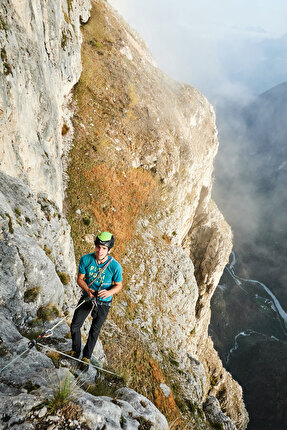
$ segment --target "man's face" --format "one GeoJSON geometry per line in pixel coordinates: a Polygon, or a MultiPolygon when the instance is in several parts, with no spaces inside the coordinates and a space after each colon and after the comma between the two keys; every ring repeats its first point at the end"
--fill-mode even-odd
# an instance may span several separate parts
{"type": "Polygon", "coordinates": [[[97,260],[102,260],[106,258],[108,254],[109,250],[107,246],[100,245],[96,245],[95,248],[95,253],[97,260]]]}

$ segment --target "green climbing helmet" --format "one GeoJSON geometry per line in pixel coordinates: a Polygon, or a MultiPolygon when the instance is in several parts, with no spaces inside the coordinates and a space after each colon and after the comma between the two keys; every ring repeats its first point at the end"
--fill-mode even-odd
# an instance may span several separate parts
{"type": "Polygon", "coordinates": [[[114,238],[112,234],[108,232],[100,232],[102,233],[98,234],[95,240],[95,246],[100,245],[102,245],[108,247],[109,251],[114,245],[114,238]]]}

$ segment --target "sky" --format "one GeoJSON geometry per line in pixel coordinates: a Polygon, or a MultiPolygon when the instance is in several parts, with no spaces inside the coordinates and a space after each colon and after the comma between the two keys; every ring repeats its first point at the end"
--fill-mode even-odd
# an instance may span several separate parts
{"type": "Polygon", "coordinates": [[[232,96],[244,99],[264,91],[286,80],[287,66],[287,7],[286,0],[128,0],[108,0],[111,5],[137,30],[146,42],[159,66],[162,70],[174,78],[197,87],[214,103],[219,95],[228,97],[232,96]]]}

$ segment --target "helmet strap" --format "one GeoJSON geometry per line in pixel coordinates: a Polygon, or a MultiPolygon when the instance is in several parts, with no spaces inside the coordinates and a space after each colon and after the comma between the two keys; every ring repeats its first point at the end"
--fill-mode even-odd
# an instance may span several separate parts
{"type": "Polygon", "coordinates": [[[99,264],[103,264],[101,263],[105,262],[109,255],[110,251],[110,249],[108,249],[107,253],[102,259],[98,259],[96,256],[96,253],[95,255],[96,261],[99,261],[99,264]]]}

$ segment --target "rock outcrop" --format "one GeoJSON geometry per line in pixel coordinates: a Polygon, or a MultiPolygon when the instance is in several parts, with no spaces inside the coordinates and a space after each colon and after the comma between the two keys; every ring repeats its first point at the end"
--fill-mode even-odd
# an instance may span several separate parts
{"type": "MultiPolygon", "coordinates": [[[[116,253],[124,266],[126,286],[123,296],[118,299],[105,330],[107,349],[117,337],[133,335],[150,355],[148,363],[156,383],[151,396],[161,411],[176,410],[176,419],[190,419],[189,428],[207,429],[221,423],[231,429],[234,424],[215,406],[205,415],[201,406],[209,396],[217,396],[223,410],[240,429],[245,429],[248,420],[239,386],[224,369],[214,349],[207,330],[210,317],[210,300],[231,251],[231,231],[211,198],[213,163],[218,145],[214,111],[206,99],[195,89],[169,79],[157,68],[143,42],[105,2],[98,1],[93,4],[91,20],[84,28],[83,74],[74,92],[75,119],[72,127],[69,92],[80,77],[80,22],[88,21],[90,1],[30,2],[28,8],[25,3],[9,0],[0,9],[1,42],[0,154],[1,278],[1,368],[23,351],[33,330],[47,328],[45,321],[57,321],[60,311],[70,309],[76,298],[74,252],[68,224],[62,212],[66,173],[67,154],[74,136],[73,149],[70,153],[69,182],[66,205],[77,254],[90,251],[88,234],[98,229],[111,228],[119,244],[116,253]],[[172,398],[175,385],[182,406],[172,398]],[[169,385],[163,375],[169,375],[169,385]]],[[[10,395],[13,403],[1,403],[2,420],[8,428],[34,428],[47,413],[44,402],[51,397],[51,390],[43,369],[59,375],[67,371],[54,370],[53,362],[40,351],[34,349],[21,360],[21,378],[12,366],[1,373],[2,399],[10,395]],[[13,401],[21,410],[18,421],[14,419],[13,401]],[[39,377],[46,381],[39,386],[39,377]],[[35,412],[41,406],[42,413],[35,412]]],[[[77,404],[86,420],[73,428],[141,428],[167,429],[167,420],[149,400],[123,387],[114,401],[106,397],[95,397],[81,390],[77,404]]],[[[64,324],[60,334],[54,335],[57,344],[67,348],[68,325],[64,324]]],[[[121,354],[128,342],[117,343],[117,353],[121,354]]]]}

